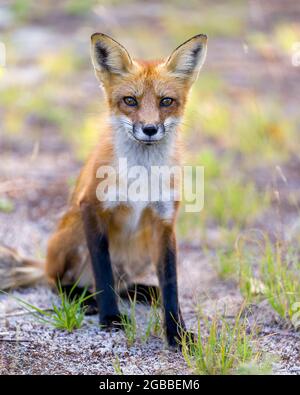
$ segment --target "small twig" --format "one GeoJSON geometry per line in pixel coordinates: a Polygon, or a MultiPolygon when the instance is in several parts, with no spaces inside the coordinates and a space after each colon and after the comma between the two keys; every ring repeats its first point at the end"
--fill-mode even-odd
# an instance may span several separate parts
{"type": "Polygon", "coordinates": [[[0,338],[0,342],[10,342],[14,343],[25,342],[31,342],[34,340],[26,339],[6,339],[0,338]]]}
{"type": "Polygon", "coordinates": [[[0,319],[4,319],[9,317],[20,316],[33,314],[33,312],[18,312],[14,313],[10,313],[2,315],[0,315],[0,319]]]}
{"type": "MultiPolygon", "coordinates": [[[[10,317],[21,316],[26,315],[37,314],[37,312],[33,310],[34,311],[28,311],[22,312],[24,311],[19,312],[4,314],[5,315],[0,315],[0,319],[4,319],[10,317]]],[[[53,309],[45,309],[42,311],[49,312],[53,311],[53,309]]]]}
{"type": "Polygon", "coordinates": [[[293,332],[281,331],[280,330],[275,332],[268,333],[268,331],[264,331],[264,330],[261,332],[265,333],[264,337],[281,336],[291,337],[299,339],[300,338],[300,334],[294,333],[293,332]]]}

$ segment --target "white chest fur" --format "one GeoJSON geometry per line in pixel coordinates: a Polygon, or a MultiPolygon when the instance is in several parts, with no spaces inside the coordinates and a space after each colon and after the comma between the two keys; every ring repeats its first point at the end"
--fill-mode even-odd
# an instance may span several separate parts
{"type": "Polygon", "coordinates": [[[116,137],[115,158],[115,162],[114,166],[117,174],[117,183],[116,187],[117,191],[111,199],[108,197],[104,203],[105,209],[113,209],[122,204],[128,206],[130,210],[126,226],[128,230],[133,231],[137,228],[145,209],[151,207],[158,216],[167,221],[171,221],[175,211],[174,199],[171,198],[174,196],[173,190],[169,192],[171,199],[167,199],[159,192],[158,196],[153,195],[153,181],[151,174],[153,167],[164,166],[171,166],[170,159],[173,149],[173,135],[166,136],[161,142],[154,145],[145,145],[128,138],[127,133],[123,130],[119,130],[116,137]]]}

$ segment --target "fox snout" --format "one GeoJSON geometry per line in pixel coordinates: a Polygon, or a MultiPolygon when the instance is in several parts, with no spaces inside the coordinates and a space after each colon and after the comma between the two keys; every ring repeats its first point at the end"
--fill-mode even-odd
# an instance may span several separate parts
{"type": "Polygon", "coordinates": [[[143,125],[143,129],[142,127],[144,134],[145,134],[150,137],[154,136],[157,132],[158,131],[158,127],[155,125],[151,124],[148,124],[144,126],[143,125]]]}
{"type": "Polygon", "coordinates": [[[163,124],[151,124],[135,123],[133,126],[133,135],[135,139],[143,143],[150,144],[160,141],[165,135],[165,128],[163,124]]]}

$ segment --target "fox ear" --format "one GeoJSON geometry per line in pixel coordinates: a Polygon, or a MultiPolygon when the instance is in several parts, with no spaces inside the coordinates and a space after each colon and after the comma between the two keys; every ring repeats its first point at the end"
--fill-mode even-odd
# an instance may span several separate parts
{"type": "Polygon", "coordinates": [[[207,48],[207,36],[203,34],[200,34],[193,37],[175,49],[166,62],[166,66],[168,71],[180,78],[186,79],[194,81],[196,80],[199,72],[205,60],[207,48]]]}
{"type": "Polygon", "coordinates": [[[102,33],[96,33],[91,36],[91,55],[92,61],[97,77],[102,81],[106,78],[111,74],[123,75],[128,72],[132,66],[132,61],[126,49],[120,44],[113,39],[106,35],[102,33]]]}

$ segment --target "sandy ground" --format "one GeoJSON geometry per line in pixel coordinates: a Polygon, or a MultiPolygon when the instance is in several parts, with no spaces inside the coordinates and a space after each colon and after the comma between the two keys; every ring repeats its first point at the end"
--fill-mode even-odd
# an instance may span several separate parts
{"type": "MultiPolygon", "coordinates": [[[[115,364],[118,359],[124,374],[186,374],[190,373],[181,354],[167,349],[166,345],[162,338],[152,336],[144,343],[142,337],[147,325],[149,310],[147,306],[137,305],[138,337],[134,345],[128,347],[123,331],[103,331],[99,329],[97,316],[86,317],[82,328],[71,333],[54,329],[42,323],[25,312],[12,297],[1,296],[0,313],[0,374],[115,374],[115,364]]],[[[242,298],[234,288],[220,283],[204,259],[197,253],[185,251],[179,272],[181,302],[187,326],[196,329],[196,316],[194,310],[195,303],[200,301],[205,314],[212,315],[216,310],[220,313],[226,311],[225,315],[230,320],[238,311],[242,304],[242,298]]],[[[257,339],[259,349],[271,356],[278,356],[273,364],[273,372],[279,374],[300,374],[299,346],[300,334],[286,329],[268,306],[263,302],[260,306],[253,306],[248,316],[250,325],[257,325],[259,332],[257,339]]],[[[52,302],[58,303],[58,298],[48,287],[38,286],[27,290],[15,291],[14,295],[45,309],[50,308],[52,302]]],[[[125,303],[123,309],[129,308],[125,303]]]]}
{"type": "MultiPolygon", "coordinates": [[[[82,328],[71,333],[54,329],[40,322],[25,311],[12,296],[1,295],[0,300],[0,372],[4,374],[115,374],[115,362],[119,359],[123,374],[185,374],[190,373],[180,353],[168,350],[162,338],[152,336],[144,343],[142,339],[149,317],[149,306],[137,305],[138,336],[134,346],[128,347],[123,331],[114,331],[108,332],[100,330],[97,316],[86,317],[82,328]]],[[[196,320],[195,307],[200,304],[205,315],[212,316],[217,312],[232,320],[241,308],[243,300],[234,283],[220,281],[214,269],[212,262],[198,250],[182,245],[180,249],[179,280],[180,296],[183,313],[188,327],[196,330],[196,320]]],[[[247,314],[250,326],[257,325],[258,331],[257,341],[259,349],[271,355],[276,355],[280,358],[273,365],[274,373],[289,374],[300,374],[300,334],[287,329],[266,303],[250,307],[247,314]]],[[[7,216],[10,225],[8,230],[2,227],[1,238],[11,243],[15,238],[20,244],[21,250],[28,252],[32,251],[32,239],[43,250],[48,231],[43,218],[38,221],[23,220],[21,224],[12,217],[18,218],[18,211],[7,216]],[[18,237],[19,231],[26,229],[27,238],[18,237]],[[28,227],[33,231],[28,233],[28,227]],[[32,237],[28,238],[31,232],[32,237]]],[[[33,288],[15,291],[13,295],[21,298],[43,309],[51,308],[51,304],[59,302],[57,295],[47,287],[42,285],[33,288]]],[[[128,305],[124,304],[123,309],[128,309],[128,305]]],[[[1,214],[2,221],[6,214],[1,214]]],[[[19,209],[21,217],[22,205],[19,209]]]]}

